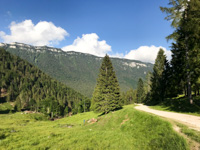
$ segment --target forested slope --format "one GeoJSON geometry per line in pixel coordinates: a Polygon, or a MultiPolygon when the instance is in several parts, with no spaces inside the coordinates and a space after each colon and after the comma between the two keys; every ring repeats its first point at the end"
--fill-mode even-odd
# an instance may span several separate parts
{"type": "MultiPolygon", "coordinates": [[[[66,52],[60,49],[51,47],[43,46],[33,46],[21,43],[12,43],[8,44],[4,43],[0,43],[0,47],[2,47],[12,54],[16,55],[25,60],[36,66],[44,72],[53,78],[59,81],[89,97],[91,97],[95,87],[98,76],[99,69],[103,58],[92,55],[76,52],[66,52]]],[[[118,79],[121,91],[123,92],[127,91],[131,88],[136,89],[137,87],[137,82],[139,78],[145,79],[147,73],[152,70],[153,64],[148,63],[144,63],[140,61],[124,59],[115,58],[111,58],[111,60],[115,69],[116,75],[118,79]]]]}
{"type": "Polygon", "coordinates": [[[4,50],[5,49],[0,48],[0,90],[1,88],[0,95],[0,103],[6,102],[14,102],[15,109],[19,111],[23,109],[33,110],[36,111],[43,112],[50,115],[57,116],[61,116],[67,114],[72,111],[74,113],[83,112],[84,110],[88,112],[90,105],[90,100],[84,96],[70,88],[67,87],[59,82],[54,80],[45,74],[36,67],[32,65],[28,62],[23,60],[16,56],[12,55],[4,50]]]}

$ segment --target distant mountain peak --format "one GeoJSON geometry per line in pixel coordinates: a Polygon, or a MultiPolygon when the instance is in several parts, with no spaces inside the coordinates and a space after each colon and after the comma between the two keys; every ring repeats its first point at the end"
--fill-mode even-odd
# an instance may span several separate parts
{"type": "Polygon", "coordinates": [[[54,52],[63,52],[63,50],[59,48],[57,48],[46,46],[34,46],[27,44],[15,42],[11,43],[7,44],[9,43],[0,43],[0,47],[3,47],[7,49],[8,48],[16,49],[17,48],[23,50],[32,51],[32,52],[36,51],[38,52],[46,50],[54,52]]]}

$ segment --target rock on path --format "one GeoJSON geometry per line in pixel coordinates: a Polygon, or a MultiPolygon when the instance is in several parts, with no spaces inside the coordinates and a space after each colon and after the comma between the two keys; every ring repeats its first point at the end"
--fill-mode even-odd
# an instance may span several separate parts
{"type": "Polygon", "coordinates": [[[171,112],[156,110],[152,109],[145,105],[141,104],[140,104],[134,108],[136,108],[136,109],[147,112],[160,116],[163,116],[161,117],[172,119],[186,125],[191,128],[196,130],[200,131],[200,117],[191,115],[184,114],[171,112]]]}

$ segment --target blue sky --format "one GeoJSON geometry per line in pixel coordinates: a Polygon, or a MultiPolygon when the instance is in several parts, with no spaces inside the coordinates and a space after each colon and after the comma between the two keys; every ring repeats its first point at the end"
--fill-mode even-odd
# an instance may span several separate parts
{"type": "Polygon", "coordinates": [[[153,62],[160,47],[164,48],[169,59],[170,57],[170,53],[169,49],[170,44],[166,41],[165,37],[170,34],[174,30],[170,27],[170,23],[163,19],[166,15],[161,12],[159,8],[161,6],[167,6],[168,1],[162,0],[142,0],[138,1],[134,0],[57,0],[0,0],[0,16],[1,20],[0,25],[0,42],[4,42],[8,43],[13,42],[20,42],[33,45],[47,45],[62,48],[66,51],[72,50],[102,56],[106,53],[110,54],[112,56],[151,62],[153,62]]]}

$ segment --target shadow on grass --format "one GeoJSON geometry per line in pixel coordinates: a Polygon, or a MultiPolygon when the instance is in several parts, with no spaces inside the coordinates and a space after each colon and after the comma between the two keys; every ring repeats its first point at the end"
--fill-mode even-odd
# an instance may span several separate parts
{"type": "Polygon", "coordinates": [[[192,104],[191,105],[187,97],[173,98],[169,98],[165,99],[165,101],[163,103],[157,104],[162,107],[163,105],[163,109],[171,111],[186,113],[196,113],[200,114],[200,96],[195,96],[197,97],[193,97],[193,99],[194,103],[192,104]]]}
{"type": "Polygon", "coordinates": [[[0,110],[0,114],[7,114],[12,113],[16,113],[16,111],[12,110],[13,111],[7,110],[0,110]]]}
{"type": "MultiPolygon", "coordinates": [[[[98,117],[100,117],[109,113],[112,112],[111,110],[110,112],[106,113],[104,112],[98,115],[98,117]]],[[[114,110],[113,111],[115,111],[123,109],[123,107],[120,107],[114,110]]]]}
{"type": "Polygon", "coordinates": [[[6,97],[0,97],[0,103],[5,103],[6,101],[6,97]]]}

